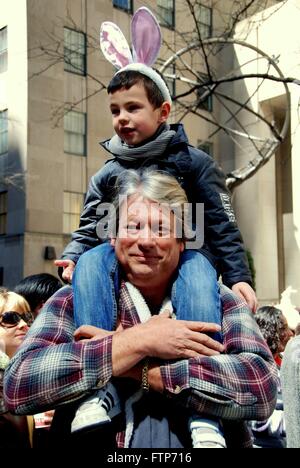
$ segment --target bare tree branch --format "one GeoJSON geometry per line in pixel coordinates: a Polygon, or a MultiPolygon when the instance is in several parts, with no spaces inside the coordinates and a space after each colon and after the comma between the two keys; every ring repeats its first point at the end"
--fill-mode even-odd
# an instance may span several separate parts
{"type": "MultiPolygon", "coordinates": [[[[206,138],[211,139],[218,132],[224,132],[240,151],[245,151],[241,142],[242,137],[251,143],[251,160],[244,167],[231,172],[228,178],[228,186],[232,189],[256,173],[270,158],[285,136],[289,123],[289,95],[288,84],[300,85],[300,80],[283,75],[278,65],[278,57],[270,57],[263,51],[245,41],[235,39],[233,35],[240,21],[251,16],[251,21],[245,22],[251,28],[255,21],[264,21],[285,4],[285,0],[273,8],[265,12],[265,8],[271,4],[270,0],[233,0],[231,9],[224,12],[224,4],[219,0],[213,0],[212,7],[219,12],[220,17],[225,19],[223,29],[215,32],[215,37],[204,37],[199,20],[198,10],[202,4],[200,0],[183,0],[180,4],[189,15],[188,22],[173,32],[174,39],[170,43],[164,42],[164,57],[167,57],[160,69],[166,78],[180,83],[180,91],[173,98],[175,104],[174,115],[178,121],[191,113],[214,126],[206,138]],[[280,129],[258,109],[253,109],[251,103],[254,96],[266,82],[274,82],[282,86],[282,94],[286,96],[286,114],[283,125],[280,129]],[[223,72],[219,73],[219,64],[226,47],[237,46],[244,47],[253,52],[253,57],[241,64],[236,64],[229,69],[224,66],[223,72]],[[246,112],[248,118],[258,122],[266,128],[265,137],[251,133],[242,121],[246,112]],[[220,115],[202,110],[201,107],[212,97],[223,107],[225,117],[221,120],[220,115]],[[239,98],[230,90],[235,86],[249,81],[257,81],[256,86],[245,96],[239,98]],[[266,65],[264,71],[257,72],[258,61],[264,61],[266,65]],[[252,19],[252,15],[263,11],[264,14],[252,19]],[[177,70],[170,74],[170,68],[175,64],[177,70]],[[176,44],[182,44],[178,51],[176,44]]],[[[29,79],[37,78],[59,64],[75,66],[70,57],[64,54],[64,40],[62,32],[65,26],[81,31],[68,10],[66,21],[59,19],[51,32],[45,33],[45,41],[30,49],[30,59],[43,61],[39,69],[34,72],[29,79]]],[[[67,112],[77,108],[85,101],[93,98],[105,89],[106,85],[99,76],[87,73],[86,77],[98,86],[80,98],[58,105],[51,114],[56,127],[67,112]]],[[[91,31],[86,36],[87,53],[91,54],[98,50],[98,33],[91,31]]],[[[245,37],[249,31],[245,30],[245,37]]]]}

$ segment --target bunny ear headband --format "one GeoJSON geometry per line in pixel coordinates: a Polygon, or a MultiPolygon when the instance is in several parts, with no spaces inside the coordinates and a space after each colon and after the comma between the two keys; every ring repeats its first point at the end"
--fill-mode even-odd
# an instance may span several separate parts
{"type": "Polygon", "coordinates": [[[108,21],[102,23],[100,33],[100,43],[101,49],[106,59],[118,69],[117,74],[123,71],[136,71],[150,78],[158,87],[165,101],[172,103],[171,97],[167,86],[161,77],[151,66],[155,61],[159,53],[162,40],[160,27],[155,17],[147,7],[141,7],[135,13],[132,19],[131,26],[131,33],[133,49],[133,55],[129,46],[122,32],[116,24],[108,21]]]}

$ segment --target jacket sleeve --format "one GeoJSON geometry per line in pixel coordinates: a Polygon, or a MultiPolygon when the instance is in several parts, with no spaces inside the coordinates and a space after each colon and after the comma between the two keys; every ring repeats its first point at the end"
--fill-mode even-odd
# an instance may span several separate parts
{"type": "Polygon", "coordinates": [[[200,154],[194,158],[194,166],[193,171],[195,179],[194,184],[196,192],[196,201],[204,203],[204,242],[208,245],[211,252],[216,259],[218,273],[222,275],[222,280],[225,285],[231,288],[236,283],[242,281],[246,282],[252,285],[252,279],[241,235],[237,225],[235,215],[231,203],[231,198],[226,185],[224,173],[212,158],[201,151],[200,154]]]}
{"type": "Polygon", "coordinates": [[[196,412],[230,420],[238,419],[259,420],[267,419],[271,414],[276,404],[277,384],[277,372],[276,365],[270,352],[246,303],[237,297],[227,288],[222,286],[221,299],[224,313],[223,318],[222,329],[224,340],[225,354],[211,357],[203,357],[181,360],[164,364],[160,368],[166,395],[183,405],[196,412]]]}
{"type": "Polygon", "coordinates": [[[61,257],[63,259],[68,259],[72,260],[76,263],[81,255],[86,251],[98,245],[104,240],[97,235],[97,224],[100,220],[100,216],[97,212],[97,209],[101,202],[105,201],[105,197],[107,197],[107,180],[109,176],[108,164],[107,164],[91,178],[84,203],[84,207],[80,217],[79,228],[73,232],[71,241],[65,249],[61,257]]]}

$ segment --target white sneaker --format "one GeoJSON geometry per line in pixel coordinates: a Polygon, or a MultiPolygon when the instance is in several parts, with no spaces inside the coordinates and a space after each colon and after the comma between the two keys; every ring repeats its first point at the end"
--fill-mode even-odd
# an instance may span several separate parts
{"type": "Polygon", "coordinates": [[[71,432],[73,433],[85,429],[89,429],[110,422],[112,418],[121,412],[120,401],[115,387],[109,382],[104,388],[97,391],[80,405],[77,410],[74,418],[71,424],[71,432]]]}
{"type": "Polygon", "coordinates": [[[192,421],[190,425],[193,448],[226,448],[226,443],[219,423],[216,421],[205,419],[197,419],[192,421]]]}

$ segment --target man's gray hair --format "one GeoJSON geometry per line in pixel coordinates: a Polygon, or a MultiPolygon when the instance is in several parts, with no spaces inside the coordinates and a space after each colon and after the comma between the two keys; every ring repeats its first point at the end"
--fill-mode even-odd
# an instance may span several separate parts
{"type": "Polygon", "coordinates": [[[166,206],[173,212],[177,221],[177,227],[179,227],[179,233],[178,238],[183,240],[189,237],[188,232],[188,201],[186,193],[175,178],[162,171],[146,170],[125,170],[118,178],[116,182],[116,191],[113,203],[115,210],[113,218],[110,223],[110,234],[118,233],[118,227],[120,210],[122,206],[122,202],[126,201],[131,196],[138,194],[144,198],[166,206]]]}

